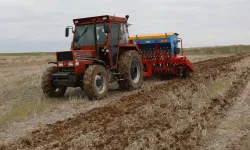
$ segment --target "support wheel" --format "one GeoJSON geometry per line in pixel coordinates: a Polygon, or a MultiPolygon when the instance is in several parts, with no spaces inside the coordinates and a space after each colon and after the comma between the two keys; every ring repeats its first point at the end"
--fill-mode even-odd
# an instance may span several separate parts
{"type": "Polygon", "coordinates": [[[119,80],[118,83],[120,88],[124,90],[132,90],[140,88],[143,82],[143,67],[142,60],[138,52],[133,50],[129,51],[127,51],[121,54],[121,55],[118,62],[118,72],[121,73],[123,80],[119,80]]]}
{"type": "Polygon", "coordinates": [[[46,97],[63,97],[66,91],[67,87],[56,87],[53,85],[52,74],[57,72],[57,67],[55,66],[51,66],[53,67],[49,67],[44,73],[42,77],[41,85],[43,92],[46,97]]]}
{"type": "Polygon", "coordinates": [[[182,74],[184,78],[190,78],[191,76],[191,71],[189,67],[187,67],[183,70],[182,74]]]}
{"type": "Polygon", "coordinates": [[[91,65],[93,66],[89,66],[85,72],[84,77],[83,83],[84,89],[89,99],[92,100],[96,99],[98,100],[103,98],[107,95],[109,87],[108,74],[106,70],[103,66],[99,65],[91,65]]]}

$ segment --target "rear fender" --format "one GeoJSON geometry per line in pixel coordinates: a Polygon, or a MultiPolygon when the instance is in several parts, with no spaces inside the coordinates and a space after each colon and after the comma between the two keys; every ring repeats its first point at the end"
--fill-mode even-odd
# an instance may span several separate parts
{"type": "Polygon", "coordinates": [[[75,73],[78,74],[84,74],[84,73],[89,66],[95,64],[101,65],[105,67],[105,68],[109,67],[101,60],[99,60],[92,58],[86,58],[79,60],[79,65],[77,66],[75,66],[75,73]]]}
{"type": "Polygon", "coordinates": [[[139,51],[139,50],[137,46],[138,45],[132,44],[127,44],[119,46],[119,55],[126,51],[133,50],[140,52],[139,51]]]}

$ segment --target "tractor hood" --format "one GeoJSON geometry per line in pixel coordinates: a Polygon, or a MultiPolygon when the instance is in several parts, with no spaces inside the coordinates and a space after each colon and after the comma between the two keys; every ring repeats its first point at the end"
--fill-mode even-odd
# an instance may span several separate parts
{"type": "Polygon", "coordinates": [[[95,55],[95,50],[79,50],[81,51],[76,50],[78,51],[73,51],[73,56],[74,54],[75,58],[79,60],[87,58],[93,58],[97,55],[95,55]]]}
{"type": "Polygon", "coordinates": [[[95,50],[78,50],[76,51],[67,51],[57,52],[57,61],[68,61],[76,59],[78,60],[82,60],[86,58],[93,58],[97,55],[95,55],[95,50]]]}

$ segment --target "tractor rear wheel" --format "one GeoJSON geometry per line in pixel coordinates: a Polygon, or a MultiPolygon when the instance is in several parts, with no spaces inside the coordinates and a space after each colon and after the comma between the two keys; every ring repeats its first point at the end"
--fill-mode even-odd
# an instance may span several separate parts
{"type": "Polygon", "coordinates": [[[124,90],[132,90],[140,88],[142,84],[143,80],[143,67],[142,60],[138,52],[133,50],[129,51],[127,51],[122,53],[119,59],[118,64],[118,72],[122,74],[121,75],[123,79],[118,81],[119,87],[124,90]]]}
{"type": "Polygon", "coordinates": [[[57,87],[53,85],[53,83],[52,74],[57,72],[57,67],[55,66],[51,66],[53,67],[49,67],[44,73],[42,77],[41,85],[43,92],[46,97],[63,97],[66,91],[67,87],[57,87]]]}
{"type": "Polygon", "coordinates": [[[91,65],[93,66],[89,66],[85,72],[84,77],[83,83],[84,89],[86,93],[86,94],[90,100],[96,99],[98,100],[103,98],[107,95],[109,87],[109,80],[107,71],[103,66],[99,65],[91,65]]]}

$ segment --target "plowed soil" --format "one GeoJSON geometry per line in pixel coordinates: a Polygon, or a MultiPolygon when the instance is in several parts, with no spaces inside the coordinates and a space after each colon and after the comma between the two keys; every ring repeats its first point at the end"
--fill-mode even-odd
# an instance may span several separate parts
{"type": "Polygon", "coordinates": [[[196,71],[193,73],[191,78],[185,79],[172,79],[167,82],[154,86],[149,89],[123,97],[118,100],[103,107],[93,109],[85,113],[79,114],[74,117],[62,121],[58,121],[54,124],[49,124],[45,127],[34,131],[16,141],[1,146],[0,149],[206,149],[210,139],[207,136],[217,128],[219,124],[217,120],[222,119],[226,116],[227,112],[232,108],[250,80],[250,66],[249,64],[250,54],[240,54],[233,56],[213,59],[194,63],[196,71]]]}

